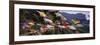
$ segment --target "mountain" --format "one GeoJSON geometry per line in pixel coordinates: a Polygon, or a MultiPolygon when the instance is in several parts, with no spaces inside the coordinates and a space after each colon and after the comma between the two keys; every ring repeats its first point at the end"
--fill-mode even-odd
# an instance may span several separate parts
{"type": "Polygon", "coordinates": [[[59,12],[66,18],[67,18],[68,21],[72,21],[70,20],[74,18],[74,17],[78,18],[81,22],[83,24],[88,24],[89,22],[90,21],[86,20],[86,18],[85,14],[80,13],[74,14],[72,14],[64,12],[59,12]]]}

